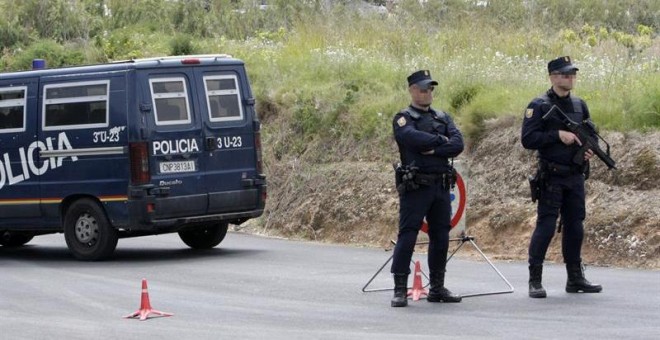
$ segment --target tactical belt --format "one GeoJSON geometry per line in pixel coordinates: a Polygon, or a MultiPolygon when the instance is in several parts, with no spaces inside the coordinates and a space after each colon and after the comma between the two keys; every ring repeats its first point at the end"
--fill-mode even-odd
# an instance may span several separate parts
{"type": "Polygon", "coordinates": [[[445,179],[449,178],[449,174],[439,173],[417,173],[415,176],[415,182],[422,185],[429,185],[437,183],[444,183],[445,179]]]}
{"type": "Polygon", "coordinates": [[[581,174],[583,171],[580,166],[566,165],[559,164],[557,163],[544,161],[540,161],[542,167],[546,169],[548,173],[552,175],[563,176],[567,176],[577,174],[581,174]]]}

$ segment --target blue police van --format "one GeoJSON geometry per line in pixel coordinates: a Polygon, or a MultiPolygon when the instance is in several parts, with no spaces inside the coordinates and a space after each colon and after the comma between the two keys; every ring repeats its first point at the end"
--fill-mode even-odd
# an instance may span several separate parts
{"type": "Polygon", "coordinates": [[[21,247],[37,235],[63,233],[68,248],[77,259],[98,260],[109,257],[115,249],[119,238],[177,232],[184,243],[195,250],[215,247],[225,238],[229,224],[240,224],[263,213],[267,191],[261,156],[260,127],[244,62],[226,55],[203,55],[142,59],[98,65],[50,69],[36,67],[29,71],[0,74],[0,246],[21,247]]]}

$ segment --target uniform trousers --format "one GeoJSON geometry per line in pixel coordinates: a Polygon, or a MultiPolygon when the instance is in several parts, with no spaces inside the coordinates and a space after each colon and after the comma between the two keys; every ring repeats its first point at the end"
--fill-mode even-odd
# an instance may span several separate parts
{"type": "Polygon", "coordinates": [[[537,208],[537,218],[536,227],[532,235],[529,247],[529,265],[539,265],[543,264],[549,245],[557,228],[557,218],[561,215],[562,229],[562,255],[566,264],[576,264],[581,263],[581,249],[584,236],[583,223],[585,216],[585,200],[584,177],[580,172],[565,176],[549,175],[546,187],[542,189],[537,208]]]}
{"type": "Polygon", "coordinates": [[[397,274],[409,274],[411,260],[418,234],[421,228],[424,217],[427,217],[429,242],[428,251],[428,263],[430,272],[444,272],[446,263],[449,239],[451,212],[450,192],[445,187],[441,179],[436,182],[430,185],[421,185],[419,189],[400,194],[399,225],[398,239],[394,249],[391,272],[397,274]]]}

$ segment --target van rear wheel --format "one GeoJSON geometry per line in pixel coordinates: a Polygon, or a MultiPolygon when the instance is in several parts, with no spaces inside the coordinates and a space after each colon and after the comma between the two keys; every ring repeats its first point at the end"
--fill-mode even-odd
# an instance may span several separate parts
{"type": "Polygon", "coordinates": [[[18,247],[22,246],[30,241],[35,235],[28,233],[24,233],[6,232],[0,235],[0,245],[7,247],[18,247]]]}
{"type": "Polygon", "coordinates": [[[112,254],[116,247],[118,240],[117,232],[110,224],[103,209],[93,200],[86,198],[74,202],[69,208],[66,213],[64,223],[64,233],[66,242],[69,249],[76,258],[80,260],[91,261],[100,260],[105,258],[112,254]]]}
{"type": "Polygon", "coordinates": [[[189,228],[178,232],[180,238],[185,244],[194,249],[210,249],[222,242],[226,235],[228,230],[228,222],[220,222],[212,225],[189,228]]]}

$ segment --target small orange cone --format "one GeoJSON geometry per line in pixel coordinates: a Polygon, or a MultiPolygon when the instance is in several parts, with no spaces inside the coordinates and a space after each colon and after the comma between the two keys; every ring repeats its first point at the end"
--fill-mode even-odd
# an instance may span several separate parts
{"type": "Polygon", "coordinates": [[[142,281],[142,288],[140,309],[133,313],[124,317],[125,318],[133,318],[139,316],[139,320],[142,321],[146,320],[152,314],[160,316],[164,316],[164,317],[174,315],[171,313],[167,313],[152,309],[149,298],[147,286],[147,280],[143,278],[142,281]]]}
{"type": "Polygon", "coordinates": [[[421,266],[419,261],[416,261],[415,264],[414,276],[412,289],[408,289],[407,296],[412,296],[413,301],[418,301],[421,296],[428,296],[428,292],[423,288],[421,274],[421,266]]]}
{"type": "Polygon", "coordinates": [[[420,230],[425,233],[428,233],[428,227],[429,229],[428,222],[427,223],[426,218],[424,218],[422,222],[422,225],[420,230]]]}

